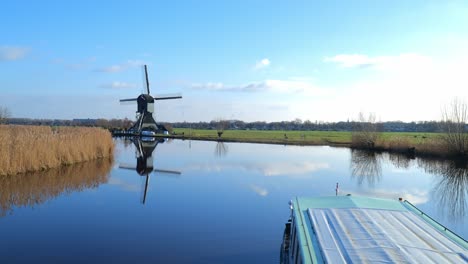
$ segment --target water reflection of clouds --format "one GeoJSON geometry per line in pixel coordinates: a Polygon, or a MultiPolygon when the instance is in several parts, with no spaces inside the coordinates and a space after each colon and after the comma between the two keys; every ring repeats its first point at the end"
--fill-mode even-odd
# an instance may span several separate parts
{"type": "Polygon", "coordinates": [[[247,171],[252,171],[257,172],[265,176],[298,176],[305,175],[321,170],[330,168],[330,165],[327,163],[319,163],[308,161],[302,162],[274,162],[268,163],[230,163],[212,164],[208,163],[200,164],[193,164],[188,166],[185,170],[189,170],[211,172],[219,172],[225,170],[234,169],[238,170],[239,169],[247,171]]]}
{"type": "Polygon", "coordinates": [[[115,177],[111,177],[108,182],[108,184],[120,187],[122,190],[130,192],[140,192],[140,188],[138,185],[126,182],[121,179],[115,177]]]}
{"type": "Polygon", "coordinates": [[[265,188],[252,184],[248,186],[250,187],[249,188],[253,191],[260,196],[263,196],[264,197],[268,195],[268,190],[265,188]]]}

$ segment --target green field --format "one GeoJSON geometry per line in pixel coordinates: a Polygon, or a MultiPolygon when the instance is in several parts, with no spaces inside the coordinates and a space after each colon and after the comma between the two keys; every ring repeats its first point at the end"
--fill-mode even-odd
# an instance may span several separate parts
{"type": "MultiPolygon", "coordinates": [[[[271,143],[281,144],[326,145],[351,145],[351,132],[331,131],[274,131],[252,130],[226,130],[220,138],[225,141],[246,142],[271,143]]],[[[417,145],[429,140],[437,138],[440,134],[436,133],[401,132],[386,132],[381,134],[381,139],[385,141],[402,140],[412,144],[417,145]]],[[[218,140],[217,131],[215,130],[182,129],[174,129],[175,137],[180,137],[207,140],[218,140]]]]}

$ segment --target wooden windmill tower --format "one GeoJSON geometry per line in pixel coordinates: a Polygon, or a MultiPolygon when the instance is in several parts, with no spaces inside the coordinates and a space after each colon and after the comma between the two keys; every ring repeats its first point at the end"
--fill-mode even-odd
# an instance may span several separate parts
{"type": "Polygon", "coordinates": [[[137,135],[151,135],[158,132],[162,130],[157,124],[153,116],[154,110],[154,104],[155,100],[179,99],[183,97],[179,94],[175,95],[161,96],[157,96],[153,97],[150,93],[150,90],[148,76],[147,65],[144,65],[145,81],[146,90],[146,94],[140,94],[137,98],[123,99],[120,100],[121,103],[126,102],[137,102],[137,119],[134,125],[130,129],[137,135]]]}

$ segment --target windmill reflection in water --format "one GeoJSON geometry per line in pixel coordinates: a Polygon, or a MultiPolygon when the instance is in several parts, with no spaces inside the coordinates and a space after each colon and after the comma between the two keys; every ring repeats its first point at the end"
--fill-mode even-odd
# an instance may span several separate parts
{"type": "Polygon", "coordinates": [[[152,155],[157,145],[166,141],[160,138],[150,137],[134,137],[129,139],[131,140],[135,146],[136,150],[135,152],[137,164],[135,166],[124,164],[120,164],[119,168],[123,169],[132,170],[136,171],[139,175],[145,177],[145,181],[144,186],[142,192],[142,196],[141,200],[142,204],[145,204],[149,183],[150,178],[150,174],[154,172],[157,173],[170,175],[175,176],[181,175],[180,171],[162,169],[154,168],[153,159],[152,155]]]}

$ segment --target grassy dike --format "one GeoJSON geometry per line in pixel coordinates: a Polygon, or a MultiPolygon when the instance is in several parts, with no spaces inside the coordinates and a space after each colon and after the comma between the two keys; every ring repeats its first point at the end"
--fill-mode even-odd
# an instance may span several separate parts
{"type": "MultiPolygon", "coordinates": [[[[225,130],[221,138],[218,138],[216,130],[174,129],[175,134],[171,137],[188,139],[233,142],[259,143],[274,144],[299,145],[322,145],[352,147],[352,133],[343,131],[271,131],[249,130],[225,130]]],[[[383,132],[374,149],[379,150],[403,152],[413,148],[417,154],[428,155],[442,155],[443,144],[440,133],[394,132],[383,132]]]]}
{"type": "Polygon", "coordinates": [[[263,143],[274,144],[308,145],[349,145],[351,141],[351,133],[347,132],[321,131],[271,131],[249,130],[225,130],[223,134],[219,139],[216,130],[174,129],[175,137],[180,138],[187,138],[201,140],[209,140],[231,142],[263,143]]]}
{"type": "Polygon", "coordinates": [[[22,126],[16,125],[0,125],[0,175],[7,175],[44,170],[86,161],[99,159],[113,156],[114,147],[114,143],[110,132],[104,129],[99,128],[77,127],[22,126]]]}

